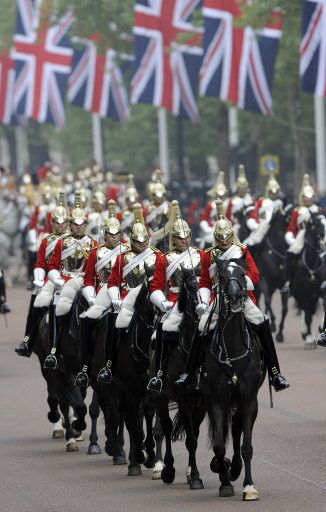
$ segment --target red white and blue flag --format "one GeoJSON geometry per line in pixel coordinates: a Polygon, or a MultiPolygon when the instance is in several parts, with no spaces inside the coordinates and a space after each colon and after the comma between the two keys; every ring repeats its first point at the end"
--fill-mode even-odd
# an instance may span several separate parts
{"type": "Polygon", "coordinates": [[[202,36],[202,29],[194,27],[191,21],[192,14],[200,4],[202,0],[137,0],[135,6],[135,17],[133,31],[135,38],[135,71],[131,85],[131,103],[150,103],[160,107],[164,107],[177,115],[187,118],[194,122],[198,120],[198,112],[196,96],[196,90],[199,70],[202,58],[201,40],[202,36]]]}
{"type": "Polygon", "coordinates": [[[15,113],[24,117],[34,119],[41,123],[48,122],[60,127],[64,125],[65,119],[64,94],[70,70],[73,50],[67,33],[71,26],[73,18],[71,12],[62,18],[58,25],[51,26],[43,12],[41,2],[32,0],[17,0],[16,30],[14,36],[14,47],[12,51],[12,57],[15,61],[15,82],[13,92],[13,100],[15,113]]]}
{"type": "Polygon", "coordinates": [[[300,49],[300,67],[301,85],[303,91],[313,93],[320,96],[326,96],[326,0],[302,0],[302,35],[300,49]]]}
{"type": "Polygon", "coordinates": [[[117,56],[115,51],[111,49],[107,49],[104,54],[100,54],[97,49],[96,45],[90,42],[84,50],[75,50],[73,56],[72,71],[68,83],[68,99],[71,104],[81,107],[85,110],[98,114],[102,119],[107,117],[123,121],[127,121],[129,117],[129,104],[127,91],[125,87],[122,69],[117,65],[116,58],[117,56]]]}
{"type": "Polygon", "coordinates": [[[8,52],[0,53],[0,124],[7,125],[12,124],[13,119],[12,110],[12,102],[13,90],[15,74],[14,66],[14,62],[11,58],[8,52]]]}
{"type": "Polygon", "coordinates": [[[204,55],[202,67],[200,73],[200,94],[204,96],[213,96],[231,102],[241,109],[247,109],[267,115],[272,115],[272,97],[271,93],[275,62],[281,33],[282,23],[280,11],[275,11],[270,14],[270,22],[265,24],[263,29],[256,31],[249,25],[243,28],[235,26],[235,21],[242,16],[240,0],[204,0],[203,8],[204,20],[204,55]]]}

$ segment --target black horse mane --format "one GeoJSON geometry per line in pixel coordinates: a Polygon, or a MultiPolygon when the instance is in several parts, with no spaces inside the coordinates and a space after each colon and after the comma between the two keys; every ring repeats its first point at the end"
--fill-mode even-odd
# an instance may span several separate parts
{"type": "Polygon", "coordinates": [[[193,269],[187,269],[183,267],[182,268],[182,281],[180,287],[180,293],[178,303],[178,309],[180,313],[185,313],[187,308],[188,299],[187,288],[187,283],[191,283],[194,287],[195,282],[198,290],[198,285],[197,283],[195,274],[193,269]]]}

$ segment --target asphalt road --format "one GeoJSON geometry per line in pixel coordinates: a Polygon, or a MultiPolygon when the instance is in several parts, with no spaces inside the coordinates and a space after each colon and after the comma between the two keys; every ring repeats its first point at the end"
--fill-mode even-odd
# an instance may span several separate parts
{"type": "MultiPolygon", "coordinates": [[[[30,295],[24,289],[14,288],[8,291],[8,298],[13,311],[7,318],[9,328],[5,327],[4,317],[0,317],[0,400],[1,410],[0,433],[0,512],[162,512],[175,510],[179,512],[243,511],[252,508],[257,512],[302,512],[326,510],[326,349],[304,350],[300,335],[300,320],[291,306],[285,330],[286,342],[278,347],[282,370],[292,388],[274,395],[274,408],[270,410],[267,384],[260,392],[260,408],[253,435],[254,454],[252,467],[255,486],[260,494],[260,502],[242,503],[242,476],[235,484],[235,497],[219,499],[217,475],[210,472],[209,465],[212,455],[207,445],[206,423],[201,432],[198,453],[198,463],[205,486],[205,490],[189,491],[184,474],[187,458],[186,450],[182,442],[174,445],[177,472],[175,483],[169,486],[151,479],[151,471],[144,468],[141,477],[126,477],[127,466],[114,467],[111,460],[105,453],[94,456],[87,455],[87,439],[79,444],[80,452],[65,453],[65,439],[51,440],[52,427],[47,418],[46,388],[35,356],[29,359],[16,357],[14,348],[22,335],[30,295]]],[[[99,425],[100,443],[104,447],[104,425],[102,421],[99,425]]]]}

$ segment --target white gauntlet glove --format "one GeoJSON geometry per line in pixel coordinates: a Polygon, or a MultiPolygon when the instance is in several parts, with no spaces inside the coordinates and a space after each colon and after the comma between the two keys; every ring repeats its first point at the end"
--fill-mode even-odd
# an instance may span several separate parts
{"type": "Polygon", "coordinates": [[[121,310],[122,302],[124,302],[120,299],[115,299],[113,300],[112,301],[112,305],[115,313],[117,313],[121,310]]]}
{"type": "Polygon", "coordinates": [[[174,303],[169,301],[165,300],[161,302],[161,306],[160,308],[163,313],[166,313],[170,311],[173,307],[174,303]]]}
{"type": "Polygon", "coordinates": [[[208,308],[208,304],[203,302],[200,302],[196,307],[196,311],[199,318],[206,312],[208,308]]]}
{"type": "Polygon", "coordinates": [[[35,279],[33,282],[34,285],[37,290],[41,289],[43,287],[44,283],[44,281],[39,280],[35,279]]]}
{"type": "Polygon", "coordinates": [[[54,283],[56,290],[61,291],[62,288],[65,283],[65,281],[64,280],[60,278],[56,278],[55,280],[54,278],[54,283]]]}

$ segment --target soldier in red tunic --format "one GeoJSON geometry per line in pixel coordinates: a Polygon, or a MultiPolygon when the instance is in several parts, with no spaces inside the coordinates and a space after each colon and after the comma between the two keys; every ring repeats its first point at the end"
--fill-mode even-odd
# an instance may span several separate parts
{"type": "Polygon", "coordinates": [[[15,350],[18,355],[30,357],[34,339],[40,321],[44,313],[51,304],[54,292],[54,284],[46,279],[50,257],[59,238],[66,232],[68,224],[68,213],[66,207],[65,193],[62,189],[59,193],[58,205],[52,216],[53,233],[44,237],[39,248],[34,269],[34,279],[33,283],[35,288],[32,294],[29,309],[25,330],[24,339],[15,350]]]}
{"type": "MultiPolygon", "coordinates": [[[[61,290],[55,313],[56,317],[57,335],[51,342],[52,347],[51,352],[44,361],[44,367],[50,369],[55,369],[57,366],[57,360],[56,353],[59,347],[61,329],[67,320],[72,305],[75,297],[79,290],[83,289],[84,285],[84,276],[86,263],[91,250],[99,244],[89,235],[85,234],[87,223],[87,218],[84,212],[80,207],[80,192],[76,190],[74,207],[71,212],[69,219],[69,225],[71,233],[65,235],[60,238],[55,246],[48,265],[49,272],[48,277],[58,290],[61,290]]],[[[92,299],[85,293],[85,298],[89,301],[92,299]]]]}
{"type": "Polygon", "coordinates": [[[200,222],[201,242],[200,247],[203,248],[208,246],[213,243],[213,234],[214,226],[217,216],[215,203],[216,199],[220,199],[226,203],[227,196],[228,194],[228,190],[225,184],[225,172],[220,171],[218,175],[217,180],[213,188],[210,189],[206,194],[211,197],[211,200],[207,203],[203,212],[201,216],[200,222]]]}
{"type": "Polygon", "coordinates": [[[231,222],[234,227],[235,234],[238,236],[239,228],[240,228],[238,218],[240,211],[245,215],[248,210],[254,203],[253,197],[251,195],[248,190],[249,188],[249,184],[245,173],[245,169],[243,165],[239,165],[239,174],[236,183],[236,193],[226,201],[225,214],[226,218],[231,222]]]}
{"type": "Polygon", "coordinates": [[[108,218],[105,219],[102,226],[105,243],[91,250],[86,264],[84,280],[84,295],[87,294],[90,298],[89,303],[93,297],[95,302],[85,313],[81,319],[81,355],[82,369],[78,374],[76,378],[76,385],[83,387],[88,387],[89,381],[87,372],[93,344],[92,342],[96,324],[103,313],[111,308],[111,302],[107,290],[107,286],[108,280],[117,257],[122,253],[129,249],[129,246],[121,242],[121,226],[116,216],[116,204],[114,200],[110,200],[108,204],[108,218]]]}
{"type": "MultiPolygon", "coordinates": [[[[278,360],[271,332],[269,320],[260,310],[256,305],[253,290],[259,279],[259,272],[247,248],[243,245],[239,243],[235,237],[231,223],[225,217],[223,211],[223,205],[221,201],[217,201],[216,204],[218,214],[218,218],[214,231],[215,245],[205,251],[201,261],[201,272],[199,286],[199,290],[202,301],[197,307],[197,311],[201,318],[199,326],[200,331],[204,331],[208,316],[208,311],[213,288],[218,281],[217,267],[214,271],[214,264],[216,257],[223,260],[236,259],[244,256],[246,264],[245,271],[247,284],[248,296],[244,306],[244,314],[261,341],[266,358],[267,366],[271,382],[276,391],[280,391],[290,386],[281,374],[278,360]]],[[[216,304],[213,314],[210,329],[214,329],[218,316],[218,304],[216,304]]],[[[186,382],[190,380],[185,378],[186,382]]],[[[214,303],[209,307],[212,308],[214,303]]]]}

